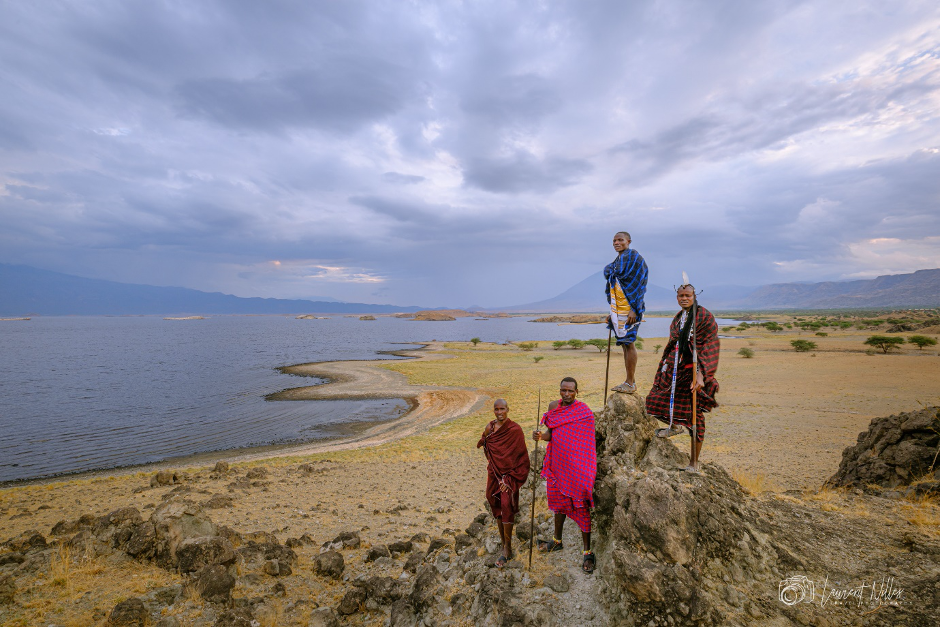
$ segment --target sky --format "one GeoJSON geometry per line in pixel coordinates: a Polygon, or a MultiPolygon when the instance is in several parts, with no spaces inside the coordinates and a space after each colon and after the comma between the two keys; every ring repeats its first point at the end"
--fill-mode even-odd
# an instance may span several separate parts
{"type": "Polygon", "coordinates": [[[257,296],[432,306],[506,306],[551,298],[613,260],[612,235],[625,229],[649,265],[651,283],[670,287],[685,270],[696,285],[740,285],[867,278],[939,266],[939,6],[937,1],[630,1],[479,2],[179,0],[49,1],[0,3],[0,261],[102,279],[257,296]]]}

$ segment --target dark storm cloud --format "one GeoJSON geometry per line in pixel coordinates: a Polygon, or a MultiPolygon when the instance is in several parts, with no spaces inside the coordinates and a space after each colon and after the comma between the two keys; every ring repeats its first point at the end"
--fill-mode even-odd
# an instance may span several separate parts
{"type": "Polygon", "coordinates": [[[831,278],[887,268],[916,269],[938,228],[938,10],[924,3],[710,2],[403,3],[390,1],[172,3],[96,0],[80,4],[0,4],[0,260],[123,280],[270,295],[322,294],[360,301],[378,293],[391,300],[499,303],[537,300],[563,290],[609,261],[612,231],[628,227],[657,277],[670,283],[677,269],[702,268],[726,283],[831,278]]]}

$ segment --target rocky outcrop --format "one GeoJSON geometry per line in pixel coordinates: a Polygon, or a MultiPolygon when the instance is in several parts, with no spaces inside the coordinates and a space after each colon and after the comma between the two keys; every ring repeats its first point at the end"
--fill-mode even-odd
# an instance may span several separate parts
{"type": "Polygon", "coordinates": [[[873,419],[868,430],[859,434],[856,445],[846,448],[838,470],[828,481],[829,485],[862,487],[875,485],[887,488],[894,488],[912,483],[933,473],[930,483],[936,487],[938,479],[939,423],[939,408],[935,406],[911,412],[873,419]]]}

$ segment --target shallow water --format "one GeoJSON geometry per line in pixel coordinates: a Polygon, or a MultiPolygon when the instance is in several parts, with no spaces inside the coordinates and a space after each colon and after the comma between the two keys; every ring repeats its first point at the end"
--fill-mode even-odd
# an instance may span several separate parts
{"type": "MultiPolygon", "coordinates": [[[[523,318],[426,322],[383,317],[371,322],[340,316],[317,320],[297,320],[292,316],[215,316],[202,320],[165,320],[159,317],[38,317],[28,321],[0,321],[0,482],[146,463],[203,452],[338,437],[350,424],[390,420],[400,416],[409,406],[401,399],[349,401],[267,402],[266,394],[318,381],[278,373],[279,366],[330,360],[396,359],[376,352],[416,347],[414,343],[435,339],[467,341],[474,336],[488,342],[535,340],[587,339],[607,335],[603,325],[534,324],[523,318]]],[[[665,337],[670,320],[653,317],[642,324],[642,337],[665,337]]]]}

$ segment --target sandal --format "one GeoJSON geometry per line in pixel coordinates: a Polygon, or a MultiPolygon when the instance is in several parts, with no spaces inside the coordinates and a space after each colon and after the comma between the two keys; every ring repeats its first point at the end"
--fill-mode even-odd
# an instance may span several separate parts
{"type": "Polygon", "coordinates": [[[671,428],[664,428],[656,430],[656,436],[662,438],[669,438],[678,435],[682,434],[684,432],[684,428],[678,425],[675,425],[671,428]]]}
{"type": "Polygon", "coordinates": [[[506,564],[508,562],[508,558],[502,555],[496,560],[495,565],[498,568],[503,568],[506,564]]]}
{"type": "Polygon", "coordinates": [[[611,388],[611,392],[612,391],[629,394],[636,394],[636,384],[632,384],[625,382],[611,388]]]}
{"type": "Polygon", "coordinates": [[[592,552],[584,553],[582,569],[586,574],[590,574],[594,572],[595,568],[595,557],[592,552]]]}
{"type": "Polygon", "coordinates": [[[537,545],[539,552],[547,553],[559,551],[563,550],[563,544],[560,542],[558,542],[553,539],[551,542],[543,540],[538,540],[537,545]]]}

